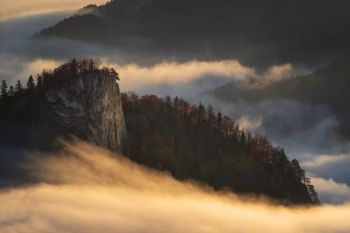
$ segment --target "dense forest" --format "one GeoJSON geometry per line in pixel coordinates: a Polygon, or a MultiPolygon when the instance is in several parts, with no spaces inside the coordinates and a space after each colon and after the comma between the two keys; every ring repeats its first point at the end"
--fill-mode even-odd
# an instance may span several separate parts
{"type": "Polygon", "coordinates": [[[128,133],[127,147],[125,152],[128,157],[137,162],[159,169],[168,171],[175,177],[179,179],[194,179],[207,183],[216,189],[228,188],[239,193],[245,193],[264,194],[280,200],[286,199],[296,203],[318,202],[317,194],[313,187],[296,160],[290,162],[282,149],[272,147],[264,137],[258,135],[254,136],[239,129],[238,125],[230,118],[219,113],[214,113],[211,105],[206,108],[202,105],[192,105],[182,99],[166,97],[162,99],[152,95],[140,97],[134,94],[124,94],[122,103],[126,118],[128,133]]]}
{"type": "MultiPolygon", "coordinates": [[[[134,161],[161,170],[169,171],[175,178],[183,180],[193,179],[207,184],[218,190],[227,188],[238,193],[257,194],[262,194],[284,202],[299,203],[318,203],[318,198],[309,178],[305,176],[305,172],[301,169],[297,160],[289,161],[282,148],[273,148],[266,138],[240,130],[239,125],[230,118],[214,112],[211,106],[205,107],[201,104],[193,105],[177,97],[173,99],[169,97],[163,99],[152,95],[140,97],[131,93],[121,95],[126,122],[128,137],[126,143],[124,154],[134,161]]],[[[97,75],[101,73],[107,73],[119,79],[115,70],[106,68],[100,69],[92,59],[78,61],[74,59],[51,71],[44,71],[37,75],[36,82],[31,75],[24,88],[19,80],[16,85],[8,87],[5,81],[1,81],[0,116],[0,125],[2,133],[0,145],[13,142],[20,143],[18,139],[21,133],[14,128],[7,128],[18,124],[28,126],[28,130],[35,131],[37,125],[49,129],[58,127],[52,124],[46,110],[47,104],[44,93],[57,86],[68,85],[67,80],[73,79],[85,72],[97,75]],[[6,133],[12,131],[11,135],[6,133]]]]}

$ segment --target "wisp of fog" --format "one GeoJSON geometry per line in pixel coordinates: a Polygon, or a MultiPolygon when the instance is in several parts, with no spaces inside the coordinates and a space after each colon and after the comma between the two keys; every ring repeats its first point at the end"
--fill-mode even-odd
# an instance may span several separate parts
{"type": "Polygon", "coordinates": [[[120,156],[94,146],[81,142],[66,144],[62,152],[54,154],[30,153],[30,160],[25,166],[29,173],[38,180],[38,184],[6,190],[0,193],[0,232],[30,233],[35,232],[136,232],[182,232],[279,232],[350,232],[350,204],[343,204],[338,206],[328,205],[313,207],[286,207],[276,205],[262,199],[243,198],[231,193],[217,193],[208,188],[193,183],[176,181],[167,174],[152,170],[135,164],[120,156]]]}

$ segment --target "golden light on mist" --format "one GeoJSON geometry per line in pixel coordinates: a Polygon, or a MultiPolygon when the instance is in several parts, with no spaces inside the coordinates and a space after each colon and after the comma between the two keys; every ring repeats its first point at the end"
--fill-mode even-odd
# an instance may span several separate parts
{"type": "MultiPolygon", "coordinates": [[[[198,81],[207,77],[218,78],[224,78],[246,84],[252,87],[256,86],[266,85],[280,80],[282,76],[287,76],[294,72],[290,65],[271,66],[266,73],[262,75],[257,74],[254,68],[242,65],[236,60],[199,61],[195,60],[181,63],[179,62],[162,62],[149,66],[141,66],[133,63],[120,65],[106,58],[100,58],[101,66],[111,67],[115,68],[121,78],[119,82],[123,91],[139,91],[149,87],[153,87],[157,85],[169,85],[173,87],[190,84],[192,82],[198,81]],[[251,78],[257,79],[255,84],[250,83],[251,78]]],[[[15,79],[21,79],[26,78],[28,74],[36,74],[42,71],[43,67],[50,70],[60,65],[63,61],[51,59],[36,59],[25,64],[22,72],[18,73],[15,79]]]]}
{"type": "Polygon", "coordinates": [[[165,174],[145,168],[104,150],[87,144],[80,142],[66,146],[66,151],[54,156],[42,156],[28,164],[28,169],[42,182],[36,185],[4,191],[0,193],[0,232],[28,233],[35,232],[136,232],[168,232],[172,233],[183,232],[242,232],[297,233],[310,232],[347,232],[350,228],[350,204],[345,204],[337,206],[328,205],[316,207],[302,207],[294,208],[274,205],[266,201],[249,199],[243,199],[233,194],[223,193],[215,193],[209,189],[190,183],[183,183],[175,180],[165,174]]]}

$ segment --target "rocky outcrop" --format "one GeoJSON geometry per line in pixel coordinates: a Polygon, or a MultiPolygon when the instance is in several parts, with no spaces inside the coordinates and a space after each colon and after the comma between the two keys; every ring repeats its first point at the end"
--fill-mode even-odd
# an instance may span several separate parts
{"type": "MultiPolygon", "coordinates": [[[[33,181],[27,172],[23,170],[21,165],[26,163],[28,151],[42,151],[50,153],[38,153],[37,156],[47,155],[55,151],[63,149],[64,143],[76,138],[111,150],[115,152],[123,152],[123,145],[126,138],[126,128],[121,100],[121,94],[117,83],[118,75],[114,69],[101,68],[91,59],[78,60],[74,59],[52,70],[45,70],[37,76],[37,82],[33,85],[19,91],[5,99],[0,97],[0,187],[16,184],[22,184],[33,181]]],[[[30,81],[34,83],[32,76],[30,81]]]]}
{"type": "Polygon", "coordinates": [[[114,151],[121,152],[126,135],[126,128],[121,101],[121,95],[117,81],[118,77],[116,73],[110,72],[86,72],[64,82],[64,85],[60,85],[55,88],[51,89],[45,93],[45,98],[48,103],[48,109],[47,113],[50,120],[50,124],[54,123],[62,132],[65,132],[114,151]]]}

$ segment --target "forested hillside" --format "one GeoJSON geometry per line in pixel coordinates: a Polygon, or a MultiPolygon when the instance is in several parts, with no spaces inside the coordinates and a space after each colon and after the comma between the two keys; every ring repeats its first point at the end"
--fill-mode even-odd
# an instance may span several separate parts
{"type": "Polygon", "coordinates": [[[162,170],[168,171],[175,177],[179,179],[194,179],[208,184],[217,189],[227,188],[239,193],[263,194],[279,200],[296,203],[318,202],[317,194],[313,187],[296,160],[290,162],[281,148],[273,148],[263,136],[253,136],[249,133],[240,130],[238,125],[230,118],[219,113],[214,113],[210,105],[207,109],[202,105],[192,105],[182,99],[177,98],[173,99],[169,97],[162,99],[152,95],[140,97],[133,94],[123,94],[123,108],[125,113],[128,136],[126,155],[136,162],[162,170]]]}
{"type": "MultiPolygon", "coordinates": [[[[124,154],[138,163],[171,173],[175,178],[182,180],[195,180],[209,185],[217,190],[226,188],[238,193],[264,195],[286,203],[318,203],[318,197],[309,179],[299,165],[297,160],[289,161],[282,148],[273,148],[266,138],[240,130],[239,125],[230,118],[214,112],[211,106],[192,105],[180,98],[173,99],[169,97],[162,99],[152,95],[140,97],[133,94],[123,94],[121,98],[128,136],[124,148],[124,154]]],[[[106,104],[104,97],[110,85],[115,85],[119,75],[112,69],[99,67],[91,60],[73,60],[51,71],[44,71],[38,75],[36,81],[30,75],[25,88],[19,81],[14,88],[3,81],[1,85],[0,113],[0,146],[13,146],[17,148],[38,149],[43,145],[47,147],[59,137],[72,135],[108,148],[112,141],[99,142],[100,134],[104,133],[96,122],[100,122],[105,114],[107,121],[102,121],[102,127],[115,112],[106,113],[101,110],[106,104]],[[104,87],[104,79],[113,80],[108,85],[104,87]],[[91,140],[88,135],[96,135],[91,140]],[[94,102],[101,105],[93,106],[94,102]]],[[[9,162],[18,159],[3,155],[1,159],[3,168],[0,175],[6,181],[10,174],[17,176],[21,174],[14,170],[9,162]]],[[[116,120],[109,125],[121,125],[116,120]]],[[[109,102],[114,97],[109,96],[109,102]]],[[[110,140],[110,134],[105,138],[110,140]]],[[[115,93],[117,98],[119,89],[115,93]]]]}
{"type": "Polygon", "coordinates": [[[235,57],[241,62],[251,65],[264,64],[268,65],[287,62],[304,62],[311,63],[326,62],[348,56],[349,46],[349,14],[350,6],[348,0],[339,0],[336,5],[332,0],[296,0],[292,1],[284,0],[248,0],[244,1],[238,0],[115,0],[98,7],[94,7],[90,14],[77,14],[41,31],[37,36],[56,36],[96,43],[119,48],[129,51],[147,51],[153,54],[158,53],[165,55],[175,55],[182,58],[191,57],[195,59],[211,59],[235,57]]]}

